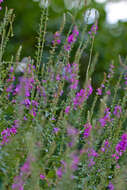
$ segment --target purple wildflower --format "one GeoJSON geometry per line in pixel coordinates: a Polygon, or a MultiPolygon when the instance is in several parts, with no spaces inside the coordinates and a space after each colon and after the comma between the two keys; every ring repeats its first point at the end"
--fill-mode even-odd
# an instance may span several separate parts
{"type": "Polygon", "coordinates": [[[59,74],[57,74],[56,79],[58,81],[61,79],[59,74]]]}
{"type": "Polygon", "coordinates": [[[111,95],[111,93],[109,89],[106,93],[107,95],[111,95]]]}
{"type": "Polygon", "coordinates": [[[75,41],[74,36],[72,33],[68,38],[67,40],[69,44],[73,43],[75,41]]]}
{"type": "Polygon", "coordinates": [[[73,30],[73,34],[77,36],[79,35],[79,32],[76,25],[73,30]]]}
{"type": "Polygon", "coordinates": [[[2,140],[1,144],[4,145],[9,142],[9,137],[11,137],[11,136],[16,134],[17,132],[17,131],[19,120],[15,120],[14,123],[11,128],[4,129],[1,133],[2,139],[2,140]]]}
{"type": "Polygon", "coordinates": [[[109,141],[107,139],[104,143],[104,145],[101,149],[102,152],[104,152],[108,149],[110,145],[109,146],[109,141]]]}
{"type": "Polygon", "coordinates": [[[97,90],[97,95],[102,95],[102,90],[103,89],[99,88],[97,90]]]}
{"type": "Polygon", "coordinates": [[[109,68],[109,72],[111,73],[108,74],[108,78],[111,78],[113,76],[114,72],[113,68],[114,69],[115,68],[113,64],[111,64],[109,68]]]}
{"type": "Polygon", "coordinates": [[[29,173],[30,169],[30,160],[28,159],[21,168],[21,170],[20,168],[21,172],[25,173],[29,173]]]}
{"type": "Polygon", "coordinates": [[[14,69],[13,66],[11,66],[9,71],[12,73],[13,71],[14,73],[14,69]]]}
{"type": "Polygon", "coordinates": [[[45,179],[45,175],[41,174],[40,175],[40,179],[43,180],[45,179]]]}
{"type": "Polygon", "coordinates": [[[61,167],[57,169],[56,174],[59,178],[62,178],[63,174],[62,168],[61,167]]]}
{"type": "Polygon", "coordinates": [[[70,83],[70,88],[73,89],[77,89],[78,83],[78,78],[77,80],[78,76],[77,77],[78,69],[78,64],[73,63],[72,65],[70,64],[68,64],[64,67],[63,78],[70,83]]]}
{"type": "Polygon", "coordinates": [[[68,51],[71,49],[71,45],[70,44],[66,44],[64,47],[65,50],[68,51]]]}
{"type": "Polygon", "coordinates": [[[69,51],[71,49],[71,45],[77,40],[77,37],[79,34],[77,27],[75,26],[72,32],[73,33],[69,35],[67,41],[67,43],[64,47],[66,51],[69,51]]]}
{"type": "Polygon", "coordinates": [[[117,105],[118,106],[115,106],[113,114],[117,116],[119,119],[120,117],[121,112],[122,114],[122,110],[121,106],[117,105]]]}
{"type": "Polygon", "coordinates": [[[58,32],[57,31],[54,35],[54,40],[51,42],[54,44],[60,44],[61,42],[60,37],[60,33],[58,32]]]}
{"type": "Polygon", "coordinates": [[[3,1],[4,0],[0,0],[0,10],[2,10],[2,8],[1,4],[3,1]]]}
{"type": "Polygon", "coordinates": [[[24,190],[23,186],[24,186],[26,180],[30,174],[31,170],[30,172],[30,167],[31,161],[32,161],[34,160],[30,157],[28,157],[26,162],[24,164],[20,169],[20,173],[18,177],[17,175],[14,179],[14,183],[12,185],[12,189],[19,190],[24,190]]]}
{"type": "Polygon", "coordinates": [[[87,161],[89,161],[88,166],[89,167],[93,167],[91,166],[95,165],[95,162],[92,157],[90,160],[87,161]]]}
{"type": "Polygon", "coordinates": [[[126,133],[121,136],[121,141],[117,144],[115,148],[116,152],[116,153],[111,156],[116,158],[114,159],[118,160],[121,155],[122,157],[122,154],[126,151],[127,147],[127,134],[126,133]]]}
{"type": "Polygon", "coordinates": [[[92,25],[91,30],[87,33],[89,34],[91,38],[93,38],[95,34],[96,34],[98,29],[98,24],[96,20],[96,23],[92,25]]]}
{"type": "Polygon", "coordinates": [[[59,130],[59,128],[55,127],[54,126],[53,130],[55,134],[57,134],[59,130]]]}
{"type": "Polygon", "coordinates": [[[27,119],[26,115],[25,117],[24,115],[24,121],[28,120],[27,119]]]}
{"type": "Polygon", "coordinates": [[[92,130],[92,125],[90,123],[86,123],[84,126],[84,133],[83,134],[85,138],[86,136],[86,138],[90,136],[91,128],[92,130]]]}
{"type": "Polygon", "coordinates": [[[74,109],[77,109],[78,105],[79,107],[83,104],[84,100],[88,99],[88,98],[92,93],[93,90],[91,85],[90,85],[85,89],[81,89],[80,92],[77,93],[75,98],[73,99],[74,109]]]}
{"type": "Polygon", "coordinates": [[[110,117],[111,111],[110,113],[109,108],[106,108],[105,110],[105,114],[103,118],[99,119],[99,121],[102,127],[104,127],[107,123],[108,122],[112,121],[111,120],[110,117]]]}
{"type": "Polygon", "coordinates": [[[72,161],[71,168],[73,171],[77,170],[79,162],[79,156],[75,155],[77,154],[73,154],[71,155],[72,161]]]}
{"type": "Polygon", "coordinates": [[[108,187],[110,190],[114,190],[114,185],[110,182],[108,186],[108,187]]]}
{"type": "Polygon", "coordinates": [[[88,157],[98,157],[98,153],[92,148],[89,148],[88,151],[88,157]]]}
{"type": "Polygon", "coordinates": [[[74,136],[78,134],[78,130],[72,127],[68,127],[70,128],[67,128],[67,132],[68,136],[74,136]]]}
{"type": "Polygon", "coordinates": [[[65,110],[65,113],[68,114],[70,110],[70,106],[67,106],[65,110]]]}

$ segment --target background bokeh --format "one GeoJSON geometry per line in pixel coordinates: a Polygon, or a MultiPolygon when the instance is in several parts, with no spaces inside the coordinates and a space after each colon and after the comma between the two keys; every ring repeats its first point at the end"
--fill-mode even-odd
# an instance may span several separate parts
{"type": "MultiPolygon", "coordinates": [[[[94,54],[97,53],[99,55],[95,70],[96,76],[94,79],[95,86],[98,86],[103,79],[103,72],[107,72],[110,64],[113,59],[116,66],[119,66],[118,57],[119,53],[123,59],[126,57],[127,51],[126,47],[127,35],[127,22],[123,22],[119,21],[118,23],[114,24],[107,24],[106,18],[105,3],[98,3],[93,0],[86,0],[88,1],[80,0],[52,0],[49,5],[49,14],[48,29],[46,37],[46,45],[45,52],[44,56],[47,56],[48,49],[49,49],[51,44],[54,32],[59,29],[62,19],[63,14],[65,13],[67,14],[66,18],[67,24],[65,30],[63,34],[63,39],[72,21],[68,13],[71,13],[73,17],[76,17],[76,22],[79,27],[80,25],[80,30],[82,30],[86,23],[85,22],[84,16],[86,12],[89,8],[93,8],[97,10],[99,14],[98,29],[94,46],[94,54]],[[87,6],[84,5],[84,2],[87,3],[87,6]]],[[[22,57],[27,56],[31,56],[33,59],[35,50],[36,39],[40,16],[40,9],[38,0],[31,1],[21,0],[23,1],[11,0],[12,1],[6,0],[3,4],[3,9],[1,12],[0,19],[2,19],[6,5],[9,8],[13,8],[15,13],[14,32],[14,37],[10,41],[7,48],[6,53],[6,60],[9,59],[12,54],[16,55],[15,54],[19,46],[21,45],[23,46],[22,57]]],[[[80,62],[84,71],[80,74],[83,81],[86,67],[88,62],[89,54],[89,46],[87,51],[83,53],[82,57],[80,62]]],[[[93,24],[90,20],[88,29],[93,24]]],[[[40,2],[45,6],[44,0],[40,2]]],[[[83,37],[87,39],[87,35],[83,37]]]]}

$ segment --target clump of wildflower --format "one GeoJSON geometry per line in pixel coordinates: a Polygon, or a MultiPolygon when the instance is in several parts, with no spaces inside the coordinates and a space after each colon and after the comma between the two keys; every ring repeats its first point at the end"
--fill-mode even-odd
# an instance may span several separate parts
{"type": "Polygon", "coordinates": [[[77,40],[77,36],[79,35],[79,32],[76,26],[75,26],[73,30],[71,35],[68,36],[67,43],[64,47],[66,51],[69,51],[71,49],[71,45],[77,40]]]}
{"type": "Polygon", "coordinates": [[[91,166],[95,165],[95,163],[94,158],[98,157],[98,153],[92,148],[88,148],[87,153],[88,151],[88,159],[89,157],[88,162],[88,167],[93,167],[91,166]]]}
{"type": "Polygon", "coordinates": [[[56,170],[56,174],[58,178],[62,178],[63,175],[66,171],[67,164],[66,163],[64,160],[61,160],[61,165],[62,163],[61,167],[60,167],[56,170]]]}
{"type": "Polygon", "coordinates": [[[70,146],[68,147],[71,147],[75,145],[77,134],[78,136],[78,130],[74,128],[69,126],[67,129],[67,134],[69,138],[70,136],[70,141],[68,145],[70,146]]]}
{"type": "Polygon", "coordinates": [[[113,68],[114,69],[115,68],[113,64],[111,64],[109,70],[108,78],[111,78],[113,76],[114,72],[113,68]]]}
{"type": "Polygon", "coordinates": [[[40,179],[43,180],[45,179],[45,175],[41,174],[40,175],[40,179]]]}
{"type": "Polygon", "coordinates": [[[60,168],[57,169],[56,174],[58,177],[58,178],[62,178],[63,174],[63,170],[61,166],[60,168]]]}
{"type": "Polygon", "coordinates": [[[119,119],[122,112],[122,110],[121,106],[117,105],[118,106],[115,106],[113,114],[117,116],[119,119]]]}
{"type": "Polygon", "coordinates": [[[97,95],[102,95],[102,90],[103,89],[99,88],[97,90],[97,95]]]}
{"type": "Polygon", "coordinates": [[[91,166],[95,165],[95,162],[93,158],[92,158],[87,161],[89,161],[88,166],[89,167],[93,167],[91,166]]]}
{"type": "Polygon", "coordinates": [[[106,93],[107,95],[111,95],[111,91],[109,89],[106,93]]]}
{"type": "Polygon", "coordinates": [[[54,36],[54,40],[51,42],[54,44],[60,44],[61,42],[60,37],[60,33],[59,32],[55,32],[54,36]]]}
{"type": "Polygon", "coordinates": [[[34,160],[30,157],[28,157],[26,161],[22,167],[20,169],[20,173],[18,177],[17,175],[14,179],[14,183],[12,185],[12,189],[17,190],[24,190],[24,185],[26,181],[26,180],[29,176],[31,172],[30,169],[31,165],[31,161],[32,161],[34,160]]]}
{"type": "Polygon", "coordinates": [[[108,140],[105,140],[104,145],[101,149],[102,152],[104,152],[108,149],[110,145],[108,140]]]}
{"type": "Polygon", "coordinates": [[[114,157],[117,161],[121,155],[122,157],[122,154],[126,151],[127,147],[127,134],[126,133],[122,135],[121,140],[116,146],[116,148],[115,146],[116,153],[111,156],[114,157]]]}
{"type": "Polygon", "coordinates": [[[91,128],[92,130],[92,125],[90,123],[86,123],[84,126],[84,133],[83,134],[85,138],[89,137],[90,136],[91,128]]]}
{"type": "Polygon", "coordinates": [[[65,110],[65,113],[68,114],[70,110],[70,106],[67,106],[65,110]]]}
{"type": "MultiPolygon", "coordinates": [[[[41,95],[43,98],[44,104],[48,103],[47,102],[47,98],[46,91],[44,86],[37,86],[37,91],[40,97],[41,95]]],[[[43,79],[43,83],[46,83],[44,81],[43,79]]]]}
{"type": "Polygon", "coordinates": [[[63,78],[70,83],[70,88],[73,89],[77,89],[78,83],[77,75],[78,71],[78,64],[73,63],[71,66],[71,64],[67,64],[64,68],[63,74],[63,78]]]}
{"type": "Polygon", "coordinates": [[[2,8],[1,4],[3,3],[3,0],[0,0],[0,11],[2,8]]]}
{"type": "Polygon", "coordinates": [[[53,130],[56,135],[58,133],[60,129],[56,127],[54,127],[53,130]]]}
{"type": "Polygon", "coordinates": [[[108,186],[109,190],[114,190],[114,185],[110,182],[108,186]]]}
{"type": "Polygon", "coordinates": [[[19,120],[15,120],[14,123],[11,128],[4,129],[1,133],[2,139],[1,145],[4,145],[9,142],[9,137],[11,137],[11,136],[16,134],[17,132],[17,128],[19,127],[18,122],[19,124],[19,120]]]}
{"type": "Polygon", "coordinates": [[[89,148],[88,151],[88,157],[98,157],[98,153],[92,148],[89,148]]]}
{"type": "Polygon", "coordinates": [[[17,95],[21,96],[23,92],[24,94],[24,101],[21,102],[26,106],[27,110],[31,104],[30,100],[29,99],[29,98],[31,95],[32,90],[35,86],[35,82],[34,75],[35,67],[30,64],[28,64],[28,68],[25,68],[24,73],[26,70],[27,77],[25,76],[19,77],[17,80],[16,77],[12,75],[14,74],[12,73],[14,70],[12,66],[10,69],[11,74],[9,74],[9,79],[6,81],[10,83],[9,84],[6,90],[7,94],[8,92],[8,96],[9,98],[11,94],[12,98],[13,96],[12,103],[16,103],[15,96],[17,95]],[[17,81],[18,79],[18,84],[16,85],[14,85],[16,79],[17,81]]]}
{"type": "Polygon", "coordinates": [[[101,84],[101,87],[97,89],[97,95],[102,95],[102,89],[105,87],[104,84],[101,84]]]}
{"type": "Polygon", "coordinates": [[[99,119],[99,121],[102,127],[103,127],[108,123],[106,122],[110,122],[111,121],[110,116],[111,112],[109,110],[111,109],[107,108],[105,110],[105,114],[103,118],[99,119]]]}
{"type": "Polygon", "coordinates": [[[98,29],[98,25],[97,20],[92,26],[90,31],[87,33],[89,34],[91,38],[93,38],[95,34],[96,34],[98,29]]]}
{"type": "Polygon", "coordinates": [[[77,170],[80,158],[79,160],[79,156],[73,153],[71,156],[72,161],[71,168],[73,171],[77,170]]]}
{"type": "Polygon", "coordinates": [[[93,90],[91,85],[90,85],[85,89],[81,89],[80,92],[78,92],[73,100],[74,108],[75,109],[77,109],[77,107],[80,107],[84,101],[84,100],[88,99],[88,98],[92,93],[93,90]]]}

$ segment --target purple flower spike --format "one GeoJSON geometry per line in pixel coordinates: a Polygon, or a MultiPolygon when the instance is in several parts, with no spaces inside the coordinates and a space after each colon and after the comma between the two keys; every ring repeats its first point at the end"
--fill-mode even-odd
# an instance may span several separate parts
{"type": "Polygon", "coordinates": [[[62,168],[58,168],[56,172],[56,175],[60,178],[62,178],[63,173],[62,168]]]}
{"type": "Polygon", "coordinates": [[[96,34],[98,29],[98,24],[96,20],[96,23],[92,25],[91,29],[88,33],[91,37],[92,38],[93,38],[95,34],[96,34]]]}
{"type": "Polygon", "coordinates": [[[67,116],[70,110],[70,106],[67,106],[65,110],[65,114],[66,112],[67,116]]]}
{"type": "Polygon", "coordinates": [[[84,125],[84,137],[88,138],[86,137],[90,136],[91,128],[92,130],[92,125],[88,123],[84,125]]]}
{"type": "Polygon", "coordinates": [[[114,185],[110,182],[108,186],[108,187],[110,190],[114,190],[114,185]]]}
{"type": "Polygon", "coordinates": [[[40,179],[43,180],[45,179],[45,175],[41,174],[40,175],[40,179]]]}
{"type": "Polygon", "coordinates": [[[117,116],[119,119],[122,111],[122,110],[121,106],[118,105],[116,106],[115,107],[113,114],[117,116]]]}
{"type": "Polygon", "coordinates": [[[76,26],[75,26],[72,32],[73,33],[69,35],[67,41],[67,43],[64,47],[65,50],[68,51],[71,49],[71,45],[77,40],[77,36],[79,35],[79,32],[76,26]]]}

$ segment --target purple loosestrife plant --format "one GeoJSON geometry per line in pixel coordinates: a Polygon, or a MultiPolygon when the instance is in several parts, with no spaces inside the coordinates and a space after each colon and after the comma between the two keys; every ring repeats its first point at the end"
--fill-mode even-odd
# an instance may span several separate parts
{"type": "Polygon", "coordinates": [[[88,98],[92,93],[93,90],[91,85],[90,84],[87,88],[83,89],[82,89],[78,92],[73,100],[74,108],[74,109],[78,109],[76,108],[79,107],[83,104],[84,101],[88,99],[88,98]]]}
{"type": "Polygon", "coordinates": [[[79,32],[76,26],[75,26],[72,32],[73,33],[69,35],[67,39],[67,43],[64,47],[66,51],[67,51],[71,50],[71,46],[75,41],[76,43],[77,38],[79,34],[79,32]]]}
{"type": "Polygon", "coordinates": [[[97,32],[98,28],[98,22],[96,21],[92,26],[90,31],[87,33],[89,34],[91,38],[93,38],[97,32]]]}
{"type": "Polygon", "coordinates": [[[111,156],[113,157],[117,160],[121,157],[119,156],[123,156],[121,155],[126,151],[127,147],[127,134],[123,134],[121,137],[121,141],[116,145],[115,149],[116,153],[111,156]]]}
{"type": "Polygon", "coordinates": [[[2,4],[4,0],[0,0],[0,11],[2,8],[1,4],[2,4]]]}
{"type": "Polygon", "coordinates": [[[21,46],[17,51],[15,60],[13,56],[10,61],[5,62],[6,56],[3,56],[5,47],[10,36],[10,31],[12,31],[13,12],[8,10],[6,12],[2,32],[9,29],[9,33],[6,37],[6,32],[1,33],[0,64],[0,155],[0,179],[3,183],[1,188],[6,189],[22,190],[29,189],[41,190],[56,189],[84,189],[88,190],[95,189],[99,190],[104,189],[114,189],[114,183],[116,187],[122,182],[122,188],[126,190],[126,181],[124,178],[124,170],[126,170],[127,131],[126,126],[127,110],[126,112],[127,98],[127,71],[122,68],[123,72],[119,77],[118,83],[112,87],[112,81],[117,71],[112,63],[109,67],[108,73],[104,75],[104,79],[102,79],[101,86],[96,89],[94,88],[93,73],[94,55],[92,51],[94,45],[92,42],[88,67],[86,74],[85,85],[81,88],[79,72],[81,56],[88,46],[94,39],[98,29],[96,21],[90,31],[86,31],[86,37],[89,32],[88,42],[86,42],[80,37],[84,35],[84,31],[78,30],[79,26],[70,27],[66,42],[62,41],[65,27],[65,19],[61,24],[59,32],[54,33],[49,52],[48,59],[44,59],[46,49],[47,53],[46,39],[47,31],[46,32],[48,17],[48,6],[42,9],[42,13],[40,18],[39,35],[37,39],[37,47],[33,61],[30,57],[20,62],[21,56],[21,46]]]}

